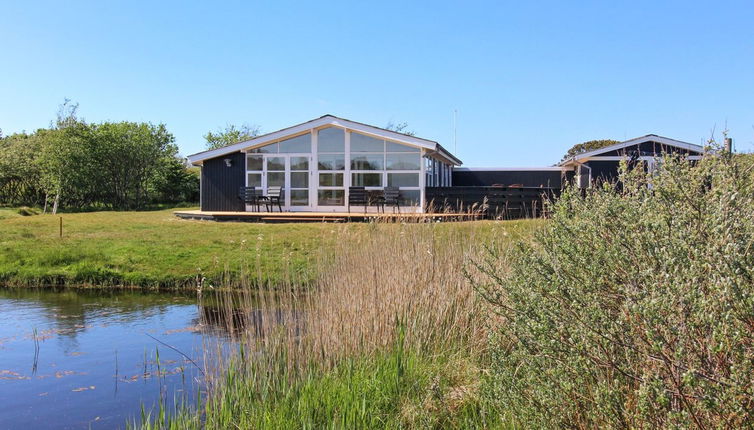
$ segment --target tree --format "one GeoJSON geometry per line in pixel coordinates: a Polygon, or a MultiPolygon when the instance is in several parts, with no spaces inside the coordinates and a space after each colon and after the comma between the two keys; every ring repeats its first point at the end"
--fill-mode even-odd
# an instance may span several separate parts
{"type": "Polygon", "coordinates": [[[606,147],[620,142],[616,140],[606,139],[600,140],[593,140],[577,144],[570,148],[564,156],[562,160],[565,160],[580,154],[594,150],[606,147]]]}
{"type": "Polygon", "coordinates": [[[0,137],[0,204],[15,206],[25,205],[32,206],[38,205],[42,201],[43,191],[40,185],[41,172],[35,160],[40,150],[42,141],[36,133],[29,135],[25,133],[18,133],[4,137],[0,137]]]}
{"type": "Polygon", "coordinates": [[[153,178],[164,164],[166,159],[174,158],[177,153],[177,147],[173,145],[174,139],[163,124],[155,125],[144,123],[121,122],[117,123],[106,122],[92,126],[92,141],[90,147],[100,166],[100,179],[106,199],[113,207],[121,209],[135,209],[143,207],[147,203],[148,187],[153,178]]]}
{"type": "Polygon", "coordinates": [[[242,124],[240,127],[230,124],[223,129],[214,132],[210,131],[204,137],[206,141],[205,147],[209,150],[219,148],[256,137],[260,134],[260,127],[257,125],[242,124]]]}
{"type": "Polygon", "coordinates": [[[0,138],[0,203],[11,205],[44,205],[47,212],[48,202],[52,202],[52,212],[56,213],[59,207],[77,210],[97,208],[139,209],[148,204],[168,202],[198,201],[198,175],[195,169],[189,169],[184,159],[178,156],[173,135],[161,124],[122,122],[87,123],[77,116],[78,105],[66,99],[59,109],[57,116],[48,129],[40,129],[30,134],[20,133],[0,138]]]}
{"type": "Polygon", "coordinates": [[[198,167],[187,167],[187,159],[178,156],[163,159],[162,165],[156,172],[152,180],[151,186],[154,202],[159,203],[178,203],[189,202],[193,203],[199,201],[199,179],[200,171],[198,167]]]}
{"type": "Polygon", "coordinates": [[[50,130],[38,130],[37,134],[43,139],[41,150],[37,161],[41,171],[41,185],[45,191],[44,205],[46,210],[49,195],[54,195],[52,213],[56,214],[62,194],[71,192],[71,196],[66,196],[71,202],[80,199],[86,200],[90,198],[86,188],[80,186],[79,181],[90,182],[90,173],[89,168],[97,168],[88,162],[88,155],[85,150],[84,137],[88,132],[88,126],[83,120],[78,118],[77,113],[79,105],[66,98],[63,103],[59,106],[55,123],[51,125],[50,130]]]}
{"type": "Polygon", "coordinates": [[[408,126],[407,122],[403,122],[395,123],[391,119],[384,128],[387,130],[394,131],[400,133],[410,136],[415,136],[415,132],[412,130],[407,130],[408,126]]]}

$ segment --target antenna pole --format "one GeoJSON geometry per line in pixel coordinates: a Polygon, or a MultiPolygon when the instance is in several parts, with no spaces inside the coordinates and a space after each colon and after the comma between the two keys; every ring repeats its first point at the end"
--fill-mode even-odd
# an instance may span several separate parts
{"type": "Polygon", "coordinates": [[[454,155],[457,155],[457,109],[454,109],[453,116],[453,130],[454,150],[454,155]]]}

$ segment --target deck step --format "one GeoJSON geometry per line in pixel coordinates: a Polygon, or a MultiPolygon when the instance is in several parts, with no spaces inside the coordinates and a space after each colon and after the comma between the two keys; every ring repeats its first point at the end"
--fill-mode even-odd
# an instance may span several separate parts
{"type": "Polygon", "coordinates": [[[336,217],[302,217],[280,216],[276,217],[273,216],[269,217],[261,217],[260,220],[264,222],[344,222],[346,218],[336,217]]]}

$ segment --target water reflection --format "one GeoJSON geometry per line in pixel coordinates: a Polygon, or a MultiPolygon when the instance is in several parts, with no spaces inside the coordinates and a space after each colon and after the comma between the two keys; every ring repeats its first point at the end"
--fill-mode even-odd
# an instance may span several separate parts
{"type": "Polygon", "coordinates": [[[273,308],[249,307],[245,305],[230,308],[215,304],[204,304],[199,307],[199,324],[215,330],[223,335],[235,338],[242,334],[260,338],[281,325],[285,326],[297,336],[303,331],[303,312],[279,307],[273,308]]]}
{"type": "Polygon", "coordinates": [[[161,399],[185,398],[192,402],[201,387],[201,373],[181,354],[159,343],[164,342],[202,365],[203,349],[208,342],[227,341],[241,330],[263,326],[269,321],[284,321],[291,316],[283,312],[224,310],[211,300],[203,300],[200,306],[195,295],[145,293],[138,291],[109,291],[33,289],[0,289],[0,428],[17,428],[31,425],[32,428],[118,428],[124,426],[127,418],[137,416],[142,403],[149,407],[161,399]]]}

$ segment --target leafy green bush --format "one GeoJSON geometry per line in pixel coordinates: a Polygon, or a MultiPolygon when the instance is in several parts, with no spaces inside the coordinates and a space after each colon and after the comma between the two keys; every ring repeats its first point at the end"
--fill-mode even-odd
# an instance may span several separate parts
{"type": "Polygon", "coordinates": [[[665,158],[655,174],[623,170],[620,184],[605,184],[582,195],[576,190],[567,190],[554,206],[553,219],[527,244],[523,244],[509,255],[491,249],[489,259],[477,265],[490,281],[478,287],[503,318],[493,342],[494,363],[488,383],[488,395],[523,423],[533,427],[620,427],[749,427],[754,426],[754,175],[750,167],[737,158],[707,155],[694,166],[681,159],[665,158]],[[507,273],[497,270],[503,258],[511,262],[507,273]]]}

